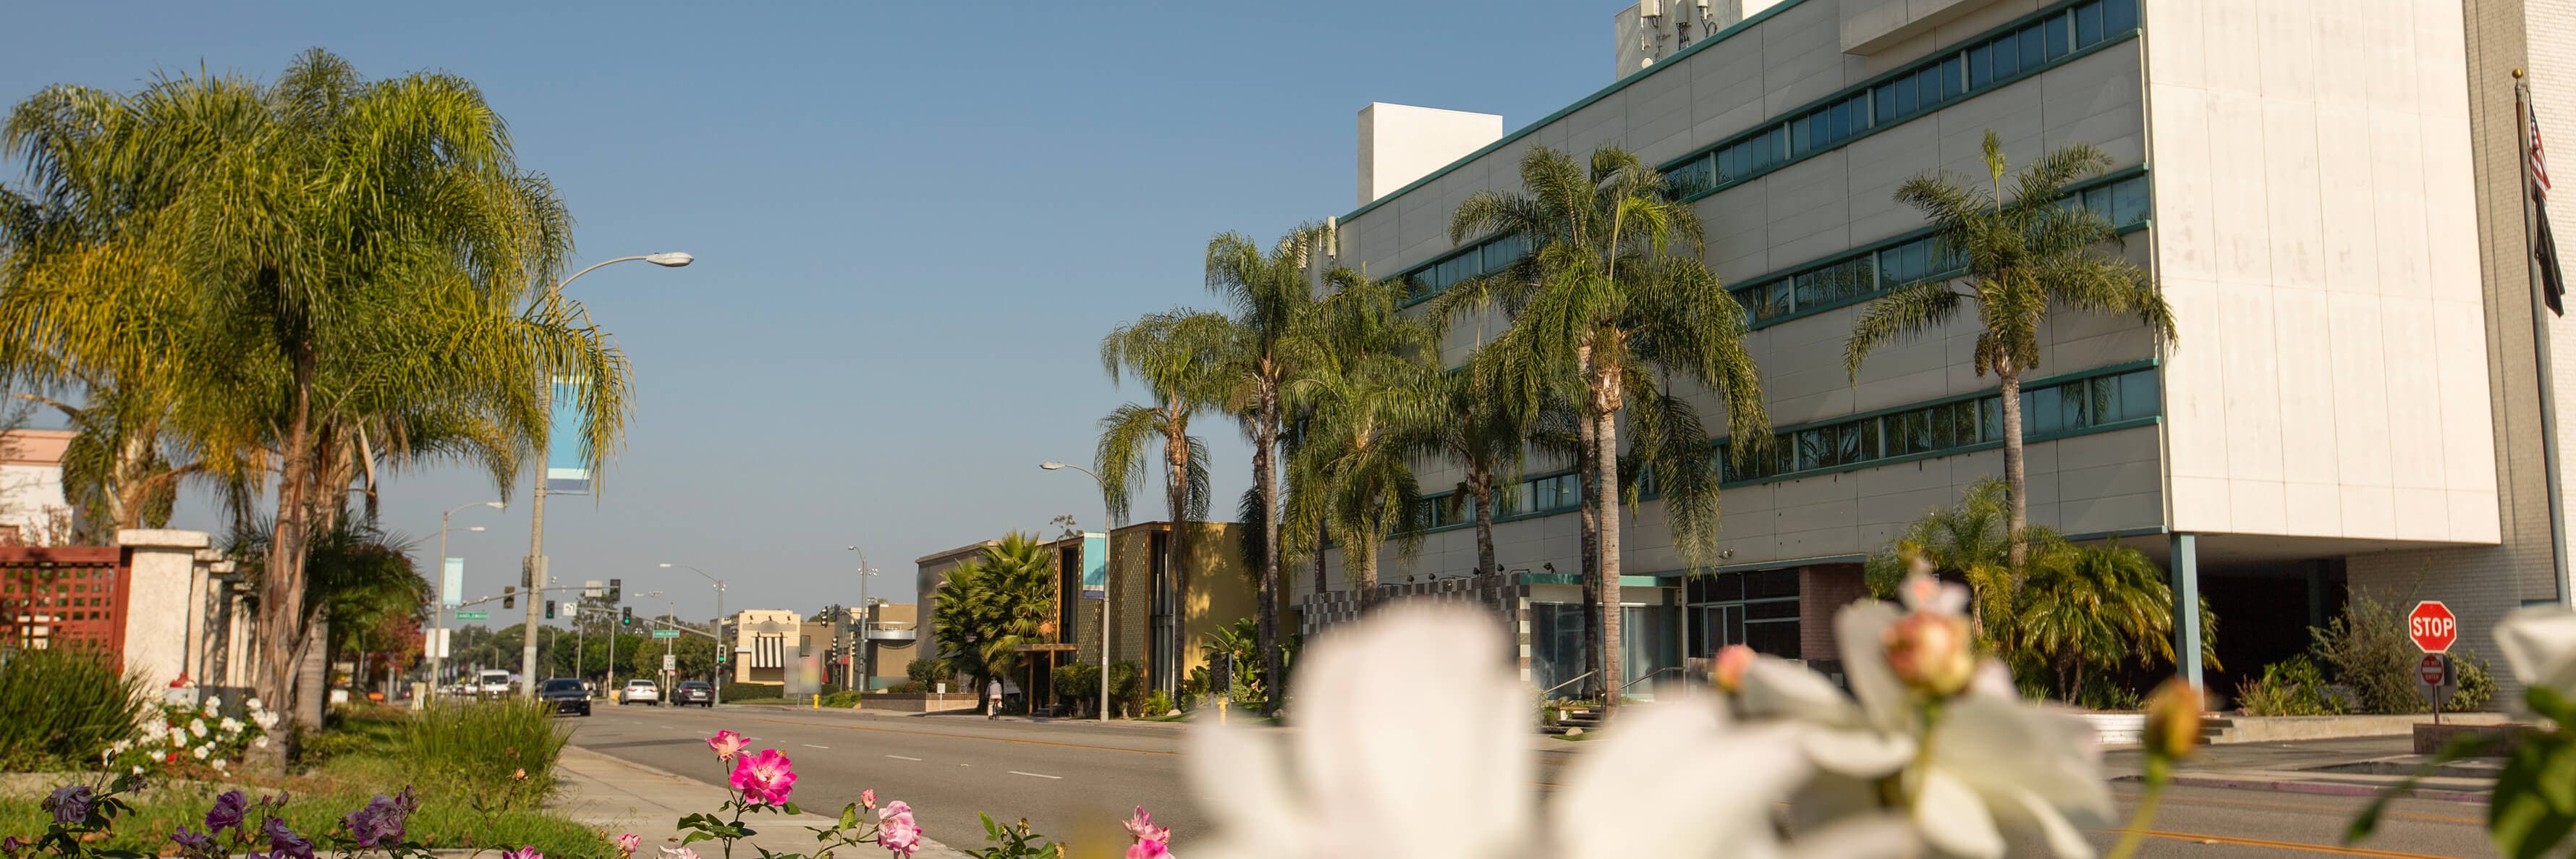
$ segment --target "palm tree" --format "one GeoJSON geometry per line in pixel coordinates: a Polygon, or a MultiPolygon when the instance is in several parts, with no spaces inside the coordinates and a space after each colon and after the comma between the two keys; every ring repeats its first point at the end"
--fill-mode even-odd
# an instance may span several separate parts
{"type": "Polygon", "coordinates": [[[1494,274],[1463,283],[1435,300],[1434,315],[1443,319],[1472,307],[1501,307],[1511,318],[1510,326],[1480,352],[1479,371],[1491,374],[1515,401],[1533,406],[1570,389],[1579,392],[1577,430],[1591,455],[1586,499],[1595,534],[1590,588],[1599,605],[1593,625],[1601,633],[1600,687],[1614,706],[1621,680],[1618,585],[1621,568],[1621,524],[1616,492],[1632,503],[1638,487],[1621,479],[1620,420],[1631,404],[1662,414],[1654,431],[1636,435],[1632,460],[1658,462],[1655,481],[1678,547],[1695,564],[1714,561],[1718,510],[1716,466],[1702,438],[1689,440],[1687,451],[1665,450],[1674,431],[1695,421],[1691,410],[1672,413],[1676,376],[1718,393],[1735,436],[1751,443],[1734,455],[1747,458],[1770,437],[1757,366],[1744,347],[1749,317],[1697,257],[1705,249],[1699,219],[1691,206],[1677,201],[1666,178],[1633,154],[1611,146],[1595,150],[1587,165],[1560,151],[1536,146],[1521,160],[1522,193],[1478,192],[1453,211],[1449,230],[1453,243],[1488,234],[1518,234],[1531,250],[1523,259],[1494,274]]]}
{"type": "Polygon", "coordinates": [[[985,547],[975,556],[947,572],[934,595],[936,617],[941,618],[932,633],[952,672],[969,675],[979,687],[987,679],[1007,676],[1020,665],[1019,647],[1053,639],[1051,625],[1047,619],[1057,593],[1053,554],[1029,536],[1013,530],[1001,542],[985,547]]]}
{"type": "Polygon", "coordinates": [[[1484,575],[1500,572],[1493,536],[1493,517],[1497,506],[1517,484],[1531,426],[1487,377],[1471,372],[1443,373],[1436,382],[1446,419],[1435,422],[1429,444],[1438,454],[1458,464],[1464,472],[1450,500],[1471,506],[1477,542],[1477,572],[1484,575]]]}
{"type": "Polygon", "coordinates": [[[1221,408],[1232,381],[1223,370],[1235,333],[1232,321],[1218,314],[1177,309],[1148,315],[1115,328],[1102,342],[1101,361],[1114,380],[1127,375],[1146,387],[1153,399],[1151,405],[1125,403],[1103,418],[1095,459],[1112,525],[1129,517],[1130,494],[1145,481],[1147,453],[1158,444],[1161,448],[1166,502],[1172,528],[1167,546],[1167,564],[1175,587],[1185,587],[1189,523],[1206,519],[1209,495],[1205,444],[1189,432],[1190,421],[1196,415],[1221,408]]]}
{"type": "Polygon", "coordinates": [[[2058,698],[2073,703],[2083,689],[2087,668],[2112,668],[2125,656],[2144,664],[2156,659],[2172,662],[2172,595],[2161,568],[2135,549],[2124,546],[2081,547],[2050,540],[2036,556],[2022,584],[2011,634],[2028,661],[2043,662],[2056,674],[2058,698]]]}
{"type": "MultiPolygon", "coordinates": [[[[2010,527],[2010,490],[2004,483],[1989,476],[1970,485],[1957,504],[1931,510],[1901,531],[1889,550],[1872,555],[1864,565],[1864,577],[1871,591],[1882,598],[1894,598],[1899,583],[1908,572],[1908,553],[1928,564],[1933,577],[1963,582],[1972,589],[1974,614],[1981,621],[1986,617],[2007,618],[2012,617],[2014,570],[2010,560],[2013,531],[2010,527]]],[[[1984,629],[1981,622],[1981,634],[2002,631],[1984,629]]]]}
{"type": "Polygon", "coordinates": [[[1846,365],[1853,380],[1866,357],[1882,345],[1942,330],[1965,306],[1974,305],[1979,323],[1972,361],[1978,376],[1995,375],[2001,395],[2006,481],[2010,489],[2011,567],[2021,568],[2028,557],[2028,515],[2020,389],[2022,377],[2040,364],[2039,328],[2053,305],[2091,313],[2133,315],[2169,344],[2176,336],[2172,313],[2150,275],[2120,256],[2095,252],[2097,247],[2120,242],[2115,226],[2099,212],[2061,203],[2067,184],[2108,170],[2113,159],[2095,146],[2078,144],[2052,151],[2015,173],[2011,200],[2003,199],[2007,164],[1997,135],[1989,129],[1983,143],[1989,183],[1977,185],[1945,172],[1919,176],[1900,185],[1894,199],[1922,210],[1937,228],[1941,247],[1966,273],[1955,280],[1929,279],[1901,286],[1868,304],[1847,341],[1846,365]]]}
{"type": "Polygon", "coordinates": [[[1368,281],[1344,269],[1326,275],[1337,288],[1322,307],[1318,358],[1290,388],[1292,397],[1312,410],[1312,430],[1292,467],[1304,486],[1305,519],[1321,522],[1341,551],[1348,578],[1365,606],[1376,601],[1378,553],[1388,540],[1397,537],[1407,558],[1419,543],[1419,490],[1411,464],[1429,445],[1436,423],[1443,419],[1437,368],[1427,360],[1437,343],[1431,326],[1400,313],[1401,281],[1368,281]]]}
{"type": "MultiPolygon", "coordinates": [[[[258,498],[273,472],[275,505],[258,593],[264,657],[255,687],[293,713],[293,670],[315,643],[304,603],[309,543],[341,517],[343,493],[384,449],[409,449],[386,434],[427,425],[457,427],[473,457],[491,460],[537,448],[547,431],[544,380],[553,374],[584,378],[587,431],[579,446],[595,464],[618,444],[626,412],[627,362],[579,307],[544,288],[567,254],[569,221],[547,181],[517,168],[503,124],[469,81],[428,72],[369,82],[338,57],[316,50],[299,57],[274,85],[223,77],[162,77],[132,96],[61,87],[50,98],[79,110],[21,110],[11,118],[14,140],[95,134],[99,151],[142,154],[95,164],[56,157],[57,148],[28,147],[32,187],[68,190],[62,204],[114,213],[119,235],[136,237],[142,258],[167,264],[172,299],[186,316],[168,331],[173,401],[184,404],[180,443],[202,462],[227,464],[236,498],[258,498]],[[55,178],[91,168],[111,169],[109,188],[142,189],[95,200],[55,178]]],[[[97,336],[117,309],[91,296],[65,295],[36,315],[38,330],[7,332],[39,343],[69,342],[61,354],[109,368],[131,365],[141,344],[97,336]]]]}
{"type": "Polygon", "coordinates": [[[1233,311],[1233,343],[1225,366],[1234,383],[1227,406],[1242,418],[1253,443],[1254,485],[1244,504],[1259,515],[1244,521],[1257,523],[1258,537],[1243,542],[1258,545],[1258,638],[1265,677],[1278,675],[1280,596],[1283,586],[1278,537],[1280,494],[1274,458],[1281,446],[1284,389],[1299,373],[1300,350],[1295,342],[1310,324],[1315,299],[1308,268],[1319,245],[1321,230],[1307,225],[1289,233],[1265,253],[1247,237],[1230,232],[1211,239],[1205,256],[1208,288],[1224,297],[1233,311]]]}

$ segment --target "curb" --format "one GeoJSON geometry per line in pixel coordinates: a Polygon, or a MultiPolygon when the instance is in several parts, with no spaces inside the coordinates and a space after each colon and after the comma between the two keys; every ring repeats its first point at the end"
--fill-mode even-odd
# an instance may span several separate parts
{"type": "MultiPolygon", "coordinates": [[[[2180,786],[2265,790],[2316,795],[2367,797],[2379,795],[2384,789],[2362,784],[2216,776],[2174,776],[2169,783],[2180,786]]],[[[2393,792],[2399,798],[2483,805],[2489,801],[2490,793],[2482,791],[2464,791],[2423,788],[2414,788],[2393,792]]],[[[2122,781],[2137,781],[2136,777],[2125,777],[2122,781]]]]}

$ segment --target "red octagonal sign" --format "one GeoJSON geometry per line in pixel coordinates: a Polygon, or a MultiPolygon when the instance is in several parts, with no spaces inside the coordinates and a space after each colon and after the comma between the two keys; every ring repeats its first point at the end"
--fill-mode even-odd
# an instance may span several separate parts
{"type": "Polygon", "coordinates": [[[2426,653],[2445,653],[2457,640],[2457,623],[2455,615],[2440,601],[2425,601],[2417,603],[2407,617],[2408,636],[2426,653]]]}

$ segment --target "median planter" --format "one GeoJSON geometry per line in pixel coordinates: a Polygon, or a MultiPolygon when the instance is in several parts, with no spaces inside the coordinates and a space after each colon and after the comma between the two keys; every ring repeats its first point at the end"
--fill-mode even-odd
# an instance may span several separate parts
{"type": "Polygon", "coordinates": [[[2476,754],[2481,757],[2508,757],[2517,749],[2522,737],[2536,726],[2516,723],[2476,724],[2446,723],[2439,725],[2420,723],[2413,726],[2413,749],[2416,754],[2435,754],[2455,740],[2466,737],[2481,737],[2492,742],[2476,754]]]}

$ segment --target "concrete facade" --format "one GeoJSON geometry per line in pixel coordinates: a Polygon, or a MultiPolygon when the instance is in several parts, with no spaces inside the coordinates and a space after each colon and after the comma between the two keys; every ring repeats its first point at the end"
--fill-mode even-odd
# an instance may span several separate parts
{"type": "Polygon", "coordinates": [[[0,434],[0,536],[10,545],[64,545],[72,538],[73,515],[65,494],[62,465],[66,450],[75,433],[67,430],[16,429],[0,434]]]}
{"type": "MultiPolygon", "coordinates": [[[[1667,52],[1603,90],[1337,219],[1334,263],[1442,289],[1453,264],[1472,277],[1478,239],[1450,241],[1448,213],[1474,192],[1518,192],[1517,161],[1535,145],[1577,154],[1616,144],[1671,172],[1709,180],[1692,200],[1708,234],[1703,260],[1756,315],[1749,346],[1763,370],[1764,397],[1784,442],[1867,433],[1865,448],[1727,481],[1716,572],[1798,571],[1807,628],[1856,592],[1846,571],[1913,520],[2002,468],[1991,411],[1947,442],[1895,456],[1900,417],[1962,415],[1995,385],[1970,367],[1974,319],[1874,353],[1855,378],[1845,375],[1842,347],[1866,300],[1905,277],[1902,251],[1923,235],[1923,216],[1891,198],[1905,179],[1942,171],[1983,182],[1979,144],[1991,129],[2015,166],[2069,143],[2101,147],[2114,165],[2075,199],[2123,225],[2125,257],[2157,277],[2177,315],[2178,341],[2161,344],[2135,321],[2059,311],[2043,326],[2041,363],[2024,381],[2031,522],[2084,539],[2122,538],[2166,562],[2176,534],[2192,534],[2205,591],[2221,611],[2220,648],[2240,643],[2229,673],[2254,672],[2291,645],[2261,629],[2229,633],[2291,593],[2312,622],[2341,586],[2452,601],[2481,653],[2495,652],[2484,630],[2515,604],[2568,599],[2552,550],[2510,69],[2530,67],[2543,112],[2576,123],[2576,0],[2320,3],[2303,0],[1789,0],[1743,4],[1721,31],[1667,52]],[[1860,287],[1835,293],[1832,280],[1809,280],[1858,273],[1860,287]],[[1760,303],[1795,294],[1793,311],[1760,303]]],[[[1623,514],[1623,603],[1672,607],[1694,562],[1677,552],[1657,500],[1623,514]]],[[[1510,512],[1494,532],[1503,574],[1579,571],[1578,522],[1567,504],[1510,512]]],[[[1410,566],[1388,553],[1384,581],[1473,574],[1475,531],[1461,521],[1433,529],[1410,566]]],[[[1443,358],[1453,365],[1507,322],[1494,316],[1456,319],[1443,358]]],[[[1684,387],[1717,437],[1732,433],[1712,394],[1684,387]]],[[[1534,455],[1525,470],[1538,497],[1567,464],[1534,455]]],[[[1436,493],[1464,476],[1446,463],[1425,463],[1420,483],[1436,493]]],[[[2576,354],[2576,339],[2547,319],[2556,356],[2576,354]]],[[[1623,52],[1641,10],[1668,0],[1620,13],[1623,52]]],[[[1336,557],[1323,591],[1346,590],[1336,557]]],[[[1301,601],[1317,591],[1302,574],[1290,578],[1301,601]]],[[[1726,642],[1702,639],[1678,648],[1687,656],[1726,642]]],[[[1744,597],[1725,611],[1754,610],[1767,598],[1744,597]]],[[[2576,362],[2553,356],[2553,377],[2576,362]]]]}
{"type": "MultiPolygon", "coordinates": [[[[1175,692],[1194,670],[1209,666],[1202,648],[1220,629],[1256,614],[1258,574],[1243,563],[1240,541],[1247,526],[1234,523],[1192,523],[1183,563],[1170,566],[1168,542],[1173,530],[1168,521],[1131,524],[1108,533],[1109,581],[1108,604],[1113,605],[1111,661],[1134,663],[1145,671],[1148,688],[1175,692]],[[1165,589],[1156,594],[1158,579],[1165,589]]],[[[1057,638],[1077,645],[1071,661],[1096,666],[1101,660],[1101,601],[1081,599],[1068,608],[1065,589],[1060,586],[1056,619],[1071,614],[1072,633],[1057,638]]],[[[1046,544],[1053,557],[1080,557],[1079,537],[1046,544]]],[[[1283,614],[1283,632],[1296,630],[1296,614],[1283,614]]]]}

